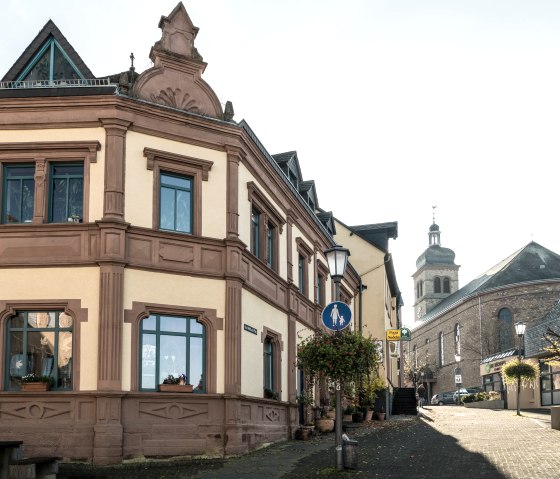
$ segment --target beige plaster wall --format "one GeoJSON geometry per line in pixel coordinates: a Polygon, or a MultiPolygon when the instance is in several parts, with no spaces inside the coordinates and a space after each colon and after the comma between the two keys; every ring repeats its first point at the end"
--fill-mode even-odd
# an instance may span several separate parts
{"type": "Polygon", "coordinates": [[[132,131],[128,131],[126,139],[125,219],[133,225],[151,228],[153,219],[153,171],[147,170],[147,159],[143,154],[145,147],[205,160],[213,162],[208,181],[202,181],[202,235],[207,237],[222,238],[226,237],[226,190],[227,154],[223,152],[152,136],[132,131]]]}
{"type": "Polygon", "coordinates": [[[248,291],[243,289],[242,296],[242,323],[257,329],[257,336],[242,329],[241,342],[242,359],[241,374],[241,393],[251,396],[263,397],[263,343],[262,333],[265,326],[279,334],[284,347],[281,353],[281,400],[287,400],[287,390],[289,366],[287,360],[288,344],[287,316],[248,291]]]}
{"type": "Polygon", "coordinates": [[[105,154],[105,129],[101,128],[48,129],[18,131],[20,130],[0,130],[0,142],[20,142],[51,141],[99,141],[101,145],[101,149],[97,153],[97,162],[90,165],[89,206],[89,222],[93,222],[102,218],[103,214],[104,182],[105,154]]]}
{"type": "Polygon", "coordinates": [[[80,355],[79,359],[80,371],[79,390],[97,390],[97,384],[99,295],[100,280],[98,267],[79,267],[75,268],[45,268],[13,269],[0,269],[0,290],[4,300],[63,300],[74,299],[81,300],[81,308],[88,309],[87,322],[81,323],[80,329],[81,334],[79,338],[75,337],[74,341],[80,341],[80,355]]]}
{"type": "MultiPolygon", "coordinates": [[[[251,214],[251,203],[248,198],[248,194],[247,183],[251,181],[258,185],[260,191],[273,206],[279,214],[281,214],[283,219],[286,220],[284,212],[271,197],[244,165],[240,163],[239,168],[238,211],[239,215],[238,220],[239,238],[246,244],[248,249],[250,249],[251,229],[250,230],[251,214]]],[[[287,233],[286,235],[287,226],[283,225],[282,232],[279,236],[279,259],[278,263],[279,269],[278,273],[283,279],[287,279],[287,233]]]]}
{"type": "MultiPolygon", "coordinates": [[[[225,318],[225,281],[178,275],[129,269],[125,269],[123,299],[124,309],[131,309],[134,301],[184,307],[216,309],[217,318],[225,318]]],[[[131,348],[132,340],[131,325],[125,322],[123,333],[123,390],[130,390],[131,366],[131,348]]],[[[217,331],[217,393],[224,393],[224,330],[217,331]]]]}

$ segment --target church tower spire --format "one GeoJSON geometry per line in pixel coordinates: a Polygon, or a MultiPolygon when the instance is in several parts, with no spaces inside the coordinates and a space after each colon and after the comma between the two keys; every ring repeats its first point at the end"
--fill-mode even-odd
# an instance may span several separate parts
{"type": "Polygon", "coordinates": [[[432,221],[428,233],[429,243],[428,247],[418,258],[416,262],[416,271],[413,275],[415,290],[415,300],[414,305],[415,321],[419,321],[444,299],[459,289],[458,272],[460,266],[455,264],[455,254],[452,249],[441,247],[441,232],[435,221],[435,212],[436,206],[432,206],[432,221]]]}

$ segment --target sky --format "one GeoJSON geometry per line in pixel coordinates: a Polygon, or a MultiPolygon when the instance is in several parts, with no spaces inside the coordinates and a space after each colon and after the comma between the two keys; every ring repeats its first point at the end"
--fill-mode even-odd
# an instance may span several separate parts
{"type": "MultiPolygon", "coordinates": [[[[557,180],[560,148],[560,3],[556,0],[186,0],[182,2],[199,32],[194,44],[208,65],[203,76],[223,102],[233,101],[236,122],[245,119],[271,154],[297,150],[304,180],[315,180],[319,206],[349,226],[398,221],[398,238],[389,242],[404,303],[402,311],[405,324],[413,322],[413,280],[416,259],[428,246],[428,230],[434,215],[441,232],[441,245],[455,251],[461,287],[533,240],[560,254],[557,180]]],[[[134,52],[137,72],[150,68],[149,49],[161,36],[158,20],[175,8],[178,0],[98,0],[94,2],[49,0],[2,0],[0,23],[0,77],[4,75],[48,20],[52,19],[97,77],[128,70],[130,52],[134,52]]]]}

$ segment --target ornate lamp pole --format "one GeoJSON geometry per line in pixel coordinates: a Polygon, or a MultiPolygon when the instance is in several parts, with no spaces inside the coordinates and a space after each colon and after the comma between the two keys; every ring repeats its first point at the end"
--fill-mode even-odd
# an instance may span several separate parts
{"type": "MultiPolygon", "coordinates": [[[[335,284],[335,301],[340,301],[340,285],[347,263],[348,258],[350,254],[349,250],[337,245],[323,252],[327,258],[328,265],[330,274],[332,279],[335,284]]],[[[342,395],[340,382],[337,382],[336,389],[335,433],[336,466],[338,471],[343,470],[342,432],[342,395]]]]}
{"type": "MultiPolygon", "coordinates": [[[[521,363],[521,348],[523,339],[522,339],[525,333],[526,323],[522,321],[515,323],[515,327],[516,333],[519,339],[518,354],[518,362],[521,363]]],[[[517,415],[520,416],[520,389],[521,377],[518,373],[517,380],[517,394],[516,392],[517,398],[517,415]]]]}

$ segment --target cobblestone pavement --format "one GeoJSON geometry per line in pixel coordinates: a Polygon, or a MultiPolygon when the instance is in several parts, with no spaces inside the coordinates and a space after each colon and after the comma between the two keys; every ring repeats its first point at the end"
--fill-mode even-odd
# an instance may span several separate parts
{"type": "Polygon", "coordinates": [[[536,412],[523,412],[523,417],[517,417],[515,411],[474,409],[452,406],[435,406],[420,409],[420,416],[395,416],[386,421],[376,421],[348,431],[349,436],[358,441],[356,460],[357,468],[339,472],[335,470],[334,434],[321,435],[309,441],[285,441],[237,458],[223,460],[199,460],[130,464],[121,467],[72,469],[67,465],[61,465],[60,479],[109,479],[124,478],[147,479],[303,479],[343,478],[464,479],[560,479],[560,431],[550,429],[550,417],[536,412]]]}

